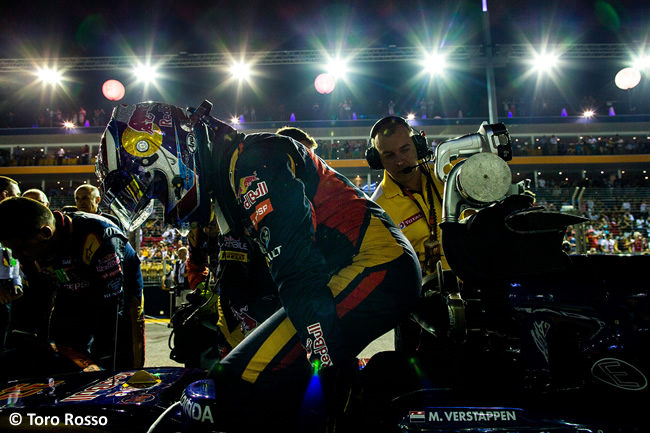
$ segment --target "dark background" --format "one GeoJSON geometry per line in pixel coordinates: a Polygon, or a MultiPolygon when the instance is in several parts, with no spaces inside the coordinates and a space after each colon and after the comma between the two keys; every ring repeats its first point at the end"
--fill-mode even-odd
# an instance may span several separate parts
{"type": "MultiPolygon", "coordinates": [[[[328,50],[393,46],[433,48],[449,45],[484,45],[482,0],[462,1],[256,1],[115,1],[109,2],[8,2],[0,12],[0,59],[29,58],[38,66],[43,60],[61,57],[145,56],[162,54],[296,50],[328,50]]],[[[161,99],[180,105],[191,105],[210,98],[221,116],[239,113],[242,105],[256,105],[259,121],[277,117],[282,104],[287,113],[300,112],[304,119],[315,101],[323,111],[333,111],[340,100],[350,99],[360,115],[374,115],[393,98],[401,115],[413,110],[421,98],[434,97],[440,117],[455,117],[460,109],[466,117],[484,117],[487,112],[484,70],[461,64],[452,65],[448,80],[418,76],[420,67],[406,61],[355,64],[346,84],[340,84],[332,95],[323,96],[314,91],[313,80],[322,70],[316,65],[266,66],[253,83],[239,88],[226,85],[227,71],[207,68],[169,70],[160,80],[161,91],[132,84],[131,71],[70,72],[64,88],[52,93],[38,88],[29,74],[0,74],[0,112],[11,110],[21,113],[60,106],[64,110],[90,104],[105,106],[108,111],[114,104],[101,95],[101,82],[114,77],[127,85],[127,96],[120,102],[129,103],[145,99],[161,99]]],[[[626,43],[632,51],[647,44],[650,25],[650,2],[606,0],[550,1],[488,1],[492,44],[569,44],[626,43]]],[[[553,102],[554,113],[566,107],[571,113],[578,113],[586,96],[595,99],[602,114],[612,102],[625,111],[631,96],[642,110],[649,91],[644,82],[630,94],[615,87],[614,76],[621,68],[629,65],[619,59],[586,59],[565,63],[552,80],[537,83],[535,76],[526,76],[527,65],[513,62],[496,71],[498,100],[532,101],[544,97],[553,102]]]]}

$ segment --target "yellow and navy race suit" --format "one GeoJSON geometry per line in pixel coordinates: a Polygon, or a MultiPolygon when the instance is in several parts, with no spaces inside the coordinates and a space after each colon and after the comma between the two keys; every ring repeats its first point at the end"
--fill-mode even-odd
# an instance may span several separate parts
{"type": "Polygon", "coordinates": [[[142,289],[143,285],[139,259],[123,233],[107,219],[91,214],[80,212],[61,213],[55,210],[56,234],[61,236],[54,256],[36,261],[22,261],[21,265],[29,283],[29,290],[47,292],[49,288],[54,290],[53,308],[50,316],[49,339],[58,346],[68,347],[88,356],[101,367],[109,369],[113,367],[114,350],[117,346],[116,368],[121,369],[142,367],[144,363],[144,322],[142,289]],[[118,326],[116,347],[115,343],[116,320],[118,326]]]}
{"type": "Polygon", "coordinates": [[[272,134],[239,135],[238,140],[217,159],[217,172],[229,174],[228,187],[216,199],[230,217],[231,228],[250,237],[265,255],[280,298],[281,308],[249,335],[212,370],[213,375],[222,372],[267,389],[288,384],[311,373],[313,369],[340,365],[355,358],[369,343],[393,328],[408,315],[420,294],[421,276],[417,256],[408,241],[381,208],[313,153],[294,140],[272,134]]]}
{"type": "MultiPolygon", "coordinates": [[[[426,272],[425,259],[425,248],[424,243],[429,240],[430,232],[429,226],[430,200],[429,196],[430,190],[428,177],[421,173],[422,192],[412,192],[413,198],[409,197],[401,186],[384,170],[383,180],[372,196],[372,200],[381,206],[393,220],[409,241],[418,255],[423,272],[426,272]]],[[[442,205],[435,192],[432,198],[437,218],[437,225],[442,215],[442,205]]],[[[443,185],[434,180],[433,187],[437,189],[441,198],[443,194],[443,185]]],[[[449,269],[444,253],[441,246],[441,260],[443,269],[449,269]]],[[[437,239],[441,240],[441,231],[437,226],[437,239]]]]}

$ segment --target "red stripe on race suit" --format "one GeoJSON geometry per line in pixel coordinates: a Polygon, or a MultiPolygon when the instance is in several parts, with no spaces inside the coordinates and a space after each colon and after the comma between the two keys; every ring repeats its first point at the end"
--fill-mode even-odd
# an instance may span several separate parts
{"type": "Polygon", "coordinates": [[[305,350],[301,343],[297,342],[291,349],[273,369],[275,371],[284,369],[288,367],[294,363],[297,359],[301,357],[305,357],[305,350]]]}
{"type": "Polygon", "coordinates": [[[353,245],[357,245],[360,235],[360,231],[367,211],[366,200],[358,196],[356,190],[349,188],[340,188],[344,183],[334,172],[326,168],[318,157],[309,152],[311,159],[317,169],[320,180],[318,188],[313,200],[313,206],[315,210],[318,224],[322,224],[333,228],[345,235],[353,245]],[[341,212],[342,208],[346,212],[341,212]]]}
{"type": "Polygon", "coordinates": [[[372,291],[384,280],[387,270],[384,270],[376,272],[369,275],[361,281],[359,285],[336,306],[339,319],[341,318],[346,314],[357,307],[361,302],[365,300],[372,291]]]}

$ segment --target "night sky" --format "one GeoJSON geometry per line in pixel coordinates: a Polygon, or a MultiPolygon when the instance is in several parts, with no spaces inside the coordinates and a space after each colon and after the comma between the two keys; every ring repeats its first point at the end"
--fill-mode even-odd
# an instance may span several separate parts
{"type": "MultiPolygon", "coordinates": [[[[383,1],[326,1],[318,0],[296,1],[151,1],[118,0],[114,1],[58,2],[10,2],[4,5],[0,14],[0,58],[90,57],[159,54],[293,50],[306,50],[368,47],[470,45],[483,44],[481,1],[383,1]]],[[[643,0],[592,0],[564,1],[488,0],[493,44],[590,43],[647,43],[650,26],[650,2],[643,0]]],[[[416,99],[432,89],[410,85],[409,78],[413,74],[401,64],[376,64],[356,78],[357,86],[341,96],[362,99],[366,95],[384,94],[382,98],[416,99]]],[[[315,71],[306,66],[289,69],[270,68],[268,76],[260,80],[258,89],[249,98],[249,103],[286,100],[290,103],[312,104],[315,71]]],[[[222,77],[205,75],[206,71],[187,71],[183,78],[168,84],[165,96],[178,103],[178,99],[204,97],[226,98],[234,96],[218,86],[222,77]]],[[[475,100],[477,106],[482,104],[484,79],[482,70],[462,72],[457,82],[465,82],[446,92],[439,91],[438,98],[451,98],[450,108],[475,100]]],[[[77,83],[70,86],[69,97],[96,97],[83,83],[111,78],[109,71],[76,77],[77,83]]],[[[579,97],[593,90],[583,87],[597,79],[564,80],[566,88],[547,91],[564,97],[579,97]]],[[[517,94],[518,69],[498,70],[503,95],[517,94]]],[[[12,87],[20,84],[0,75],[0,97],[12,99],[12,87]]],[[[600,67],[587,64],[589,74],[603,72],[600,67]]],[[[136,98],[144,95],[132,91],[129,97],[136,98]]],[[[597,88],[606,90],[604,85],[598,83],[597,88]]]]}
{"type": "MultiPolygon", "coordinates": [[[[97,2],[7,2],[0,13],[0,56],[4,58],[21,57],[37,52],[73,56],[105,56],[152,52],[163,54],[183,51],[196,53],[227,49],[231,51],[256,51],[290,49],[308,49],[389,45],[408,46],[439,43],[481,44],[481,1],[354,1],[262,1],[258,0],[237,2],[229,1],[151,1],[143,2],[118,0],[97,2]]],[[[650,18],[650,1],[593,0],[549,1],[491,0],[489,5],[494,43],[538,43],[547,39],[580,43],[614,43],[646,40],[650,18]]]]}

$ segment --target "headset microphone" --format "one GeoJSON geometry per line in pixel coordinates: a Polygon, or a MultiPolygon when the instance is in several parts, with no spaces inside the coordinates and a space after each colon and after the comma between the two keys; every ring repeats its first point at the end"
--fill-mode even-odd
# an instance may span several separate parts
{"type": "Polygon", "coordinates": [[[402,170],[401,171],[402,174],[408,174],[414,170],[422,164],[418,164],[416,165],[407,167],[402,170]]]}

